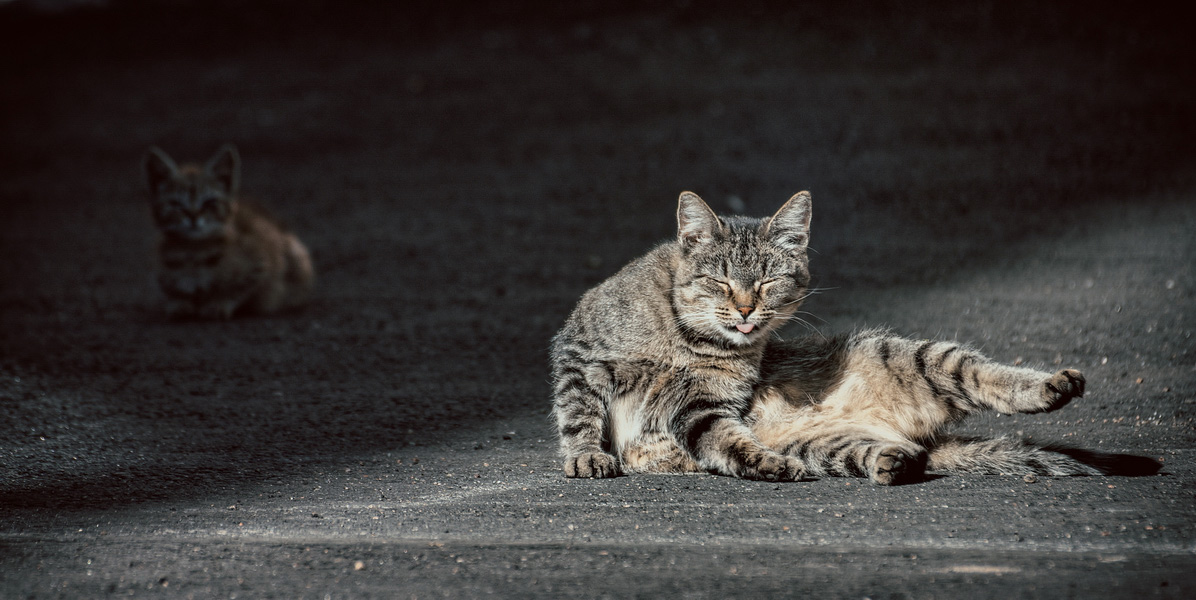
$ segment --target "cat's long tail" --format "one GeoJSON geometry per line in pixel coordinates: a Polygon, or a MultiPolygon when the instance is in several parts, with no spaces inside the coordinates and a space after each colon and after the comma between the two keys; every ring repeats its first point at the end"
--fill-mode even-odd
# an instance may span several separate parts
{"type": "Polygon", "coordinates": [[[1005,437],[989,438],[972,438],[956,436],[944,436],[928,447],[928,460],[926,470],[930,472],[938,471],[1022,475],[1030,474],[1050,476],[1099,475],[1115,475],[1132,476],[1153,475],[1159,471],[1161,464],[1148,457],[1097,452],[1053,445],[1041,446],[1005,437]]]}

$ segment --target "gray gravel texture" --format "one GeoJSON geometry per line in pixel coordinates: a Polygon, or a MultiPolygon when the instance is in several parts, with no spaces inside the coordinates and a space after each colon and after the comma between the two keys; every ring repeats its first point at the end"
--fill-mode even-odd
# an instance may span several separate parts
{"type": "Polygon", "coordinates": [[[0,4],[0,391],[0,598],[335,598],[522,597],[1189,598],[1196,596],[1196,166],[1195,55],[1183,22],[1162,5],[1125,10],[1064,3],[674,3],[340,4],[257,2],[116,2],[48,12],[0,4]],[[674,231],[675,197],[689,188],[723,211],[769,214],[795,191],[809,188],[815,199],[812,270],[820,293],[806,304],[810,326],[827,333],[885,324],[911,337],[968,340],[998,360],[1085,371],[1088,395],[1054,414],[972,418],[959,429],[1153,458],[1163,465],[1158,476],[1023,480],[1019,477],[949,476],[886,489],[855,478],[778,484],[693,475],[567,481],[560,473],[548,413],[547,343],[581,293],[674,231]],[[166,321],[152,277],[153,236],[138,161],[152,143],[180,157],[203,158],[229,140],[242,150],[244,188],[285,220],[311,247],[320,277],[313,304],[299,313],[207,323],[166,321]]]}

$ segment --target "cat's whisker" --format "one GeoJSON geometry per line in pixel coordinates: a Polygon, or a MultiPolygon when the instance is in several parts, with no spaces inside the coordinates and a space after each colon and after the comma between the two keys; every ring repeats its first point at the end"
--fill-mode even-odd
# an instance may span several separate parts
{"type": "MultiPolygon", "coordinates": [[[[792,321],[796,321],[804,325],[814,332],[825,338],[825,337],[819,329],[812,324],[798,316],[798,314],[804,314],[815,318],[819,318],[810,313],[803,311],[799,311],[796,313],[775,317],[786,323],[792,321]]],[[[827,324],[823,319],[817,319],[824,322],[822,324],[827,324]]]]}
{"type": "Polygon", "coordinates": [[[793,320],[797,321],[822,337],[825,338],[825,335],[815,326],[804,319],[796,316],[792,316],[793,320]]]}
{"type": "Polygon", "coordinates": [[[796,299],[789,302],[784,303],[780,306],[787,306],[798,303],[802,302],[812,296],[816,294],[820,293],[821,290],[807,290],[807,293],[796,299]]]}
{"type": "Polygon", "coordinates": [[[824,325],[828,325],[830,323],[814,314],[807,311],[798,311],[793,314],[799,314],[806,315],[817,320],[821,321],[824,325]]]}

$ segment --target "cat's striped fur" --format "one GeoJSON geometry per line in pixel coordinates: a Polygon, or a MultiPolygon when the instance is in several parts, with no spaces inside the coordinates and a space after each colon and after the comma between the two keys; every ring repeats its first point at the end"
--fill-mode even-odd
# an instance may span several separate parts
{"type": "Polygon", "coordinates": [[[995,474],[1094,475],[1102,471],[1067,454],[1005,438],[968,439],[946,434],[946,427],[973,412],[992,410],[1005,414],[1042,412],[1056,409],[1084,393],[1084,376],[1073,368],[1051,373],[995,363],[965,345],[952,342],[918,341],[897,337],[882,329],[829,338],[811,336],[803,339],[771,342],[763,356],[761,377],[747,421],[760,441],[784,454],[801,459],[808,475],[867,476],[877,483],[890,484],[921,476],[925,470],[975,472],[995,474]]]}
{"type": "Polygon", "coordinates": [[[160,232],[158,281],[166,297],[166,311],[170,317],[230,318],[236,312],[270,313],[306,303],[314,281],[314,271],[308,251],[295,235],[285,231],[262,211],[239,199],[240,161],[238,151],[231,145],[224,145],[205,165],[191,164],[177,165],[165,152],[153,147],[147,152],[144,163],[153,216],[160,232]]]}
{"type": "Polygon", "coordinates": [[[997,364],[962,344],[902,339],[879,329],[826,339],[769,340],[769,333],[790,318],[807,294],[809,276],[806,252],[811,211],[810,194],[796,194],[772,218],[717,217],[698,196],[685,192],[678,202],[678,240],[664,243],[585,294],[552,343],[553,408],[567,477],[609,477],[624,473],[705,471],[744,478],[791,480],[813,476],[866,476],[883,485],[920,477],[927,470],[1058,475],[1098,474],[1100,470],[1060,452],[1003,438],[974,440],[947,435],[944,427],[976,411],[1037,412],[1056,409],[1084,392],[1084,377],[1076,370],[1045,372],[997,364]]]}

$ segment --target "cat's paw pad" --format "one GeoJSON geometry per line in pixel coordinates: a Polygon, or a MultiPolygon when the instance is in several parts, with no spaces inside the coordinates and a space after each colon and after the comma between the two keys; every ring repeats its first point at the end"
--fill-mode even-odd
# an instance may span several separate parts
{"type": "Polygon", "coordinates": [[[895,485],[920,478],[924,473],[927,456],[924,450],[914,450],[897,446],[892,446],[880,450],[875,459],[870,475],[871,480],[878,485],[895,485]]]}
{"type": "Polygon", "coordinates": [[[743,478],[770,481],[797,481],[802,479],[804,474],[804,463],[796,458],[773,453],[764,456],[754,468],[747,468],[742,475],[743,478]]]}
{"type": "Polygon", "coordinates": [[[1072,399],[1084,396],[1085,378],[1079,370],[1073,369],[1064,369],[1052,375],[1044,384],[1044,394],[1048,403],[1043,411],[1052,411],[1060,408],[1069,403],[1072,399]]]}
{"type": "Polygon", "coordinates": [[[612,455],[604,452],[585,453],[565,459],[564,470],[567,477],[574,478],[610,478],[618,475],[617,459],[612,455]]]}

